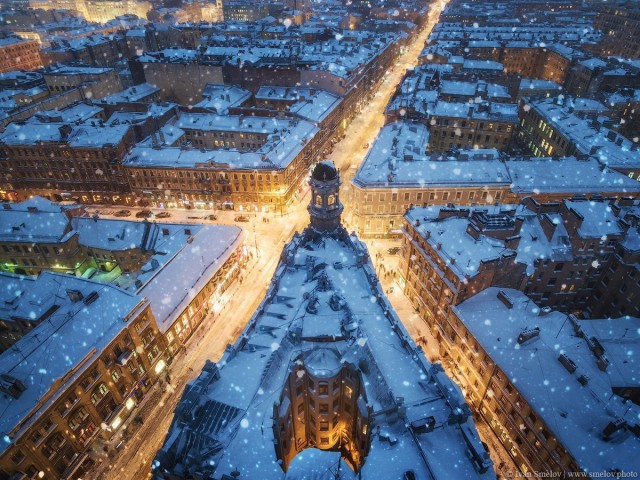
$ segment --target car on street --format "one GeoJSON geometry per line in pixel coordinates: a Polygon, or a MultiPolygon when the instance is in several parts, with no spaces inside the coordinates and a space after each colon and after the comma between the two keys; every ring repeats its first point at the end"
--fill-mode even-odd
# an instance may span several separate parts
{"type": "Polygon", "coordinates": [[[397,247],[392,247],[387,250],[387,253],[391,255],[396,255],[399,253],[400,249],[400,247],[399,247],[395,246],[397,247]]]}
{"type": "Polygon", "coordinates": [[[249,218],[247,216],[243,215],[236,215],[234,220],[237,222],[249,222],[249,218]]]}
{"type": "Polygon", "coordinates": [[[131,215],[131,212],[128,210],[123,210],[125,209],[117,211],[114,214],[114,216],[119,217],[127,217],[131,215]]]}
{"type": "Polygon", "coordinates": [[[167,218],[171,216],[172,215],[168,212],[164,211],[163,212],[159,212],[156,216],[156,218],[167,218]]]}
{"type": "Polygon", "coordinates": [[[204,217],[204,219],[209,220],[216,220],[218,219],[217,215],[213,214],[209,214],[204,217]]]}
{"type": "Polygon", "coordinates": [[[364,144],[363,149],[366,150],[369,148],[370,144],[369,143],[365,143],[367,144],[364,144]]]}
{"type": "Polygon", "coordinates": [[[148,218],[152,216],[153,216],[153,212],[149,210],[143,210],[136,213],[136,218],[148,218]]]}

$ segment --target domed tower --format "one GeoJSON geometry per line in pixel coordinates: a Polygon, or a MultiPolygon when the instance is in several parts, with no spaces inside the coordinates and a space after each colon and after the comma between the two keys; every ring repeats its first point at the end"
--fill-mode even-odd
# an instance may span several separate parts
{"type": "Polygon", "coordinates": [[[309,183],[311,187],[311,200],[308,207],[310,215],[311,227],[318,231],[323,232],[333,231],[339,227],[341,223],[340,217],[344,208],[339,199],[339,188],[341,184],[337,168],[329,161],[322,161],[316,165],[312,173],[309,183]]]}

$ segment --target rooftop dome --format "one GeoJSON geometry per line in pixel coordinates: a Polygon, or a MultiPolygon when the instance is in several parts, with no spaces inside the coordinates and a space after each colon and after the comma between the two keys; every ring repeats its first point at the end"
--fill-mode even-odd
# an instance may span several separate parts
{"type": "Polygon", "coordinates": [[[315,167],[312,174],[312,178],[316,180],[323,181],[328,181],[336,179],[338,176],[338,172],[335,166],[330,161],[324,160],[326,161],[319,162],[315,167]]]}
{"type": "Polygon", "coordinates": [[[306,368],[309,373],[317,378],[323,378],[335,376],[339,372],[342,367],[339,354],[335,350],[327,348],[316,348],[305,355],[304,363],[306,368]]]}

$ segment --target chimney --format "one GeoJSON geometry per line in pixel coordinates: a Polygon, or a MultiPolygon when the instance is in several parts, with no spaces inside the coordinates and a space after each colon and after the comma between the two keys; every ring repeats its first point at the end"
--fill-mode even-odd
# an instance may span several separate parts
{"type": "Polygon", "coordinates": [[[514,235],[520,234],[521,228],[524,222],[524,218],[521,216],[516,216],[515,219],[514,235]]]}
{"type": "Polygon", "coordinates": [[[575,363],[565,354],[560,354],[558,358],[559,362],[565,367],[568,372],[572,374],[576,371],[577,367],[575,363]]]}
{"type": "Polygon", "coordinates": [[[514,236],[507,237],[505,240],[505,248],[515,250],[518,248],[521,237],[520,235],[512,235],[514,236]]]}
{"type": "Polygon", "coordinates": [[[540,221],[540,224],[546,237],[549,242],[554,234],[557,226],[550,218],[547,214],[543,214],[539,217],[540,221]]]}
{"type": "Polygon", "coordinates": [[[481,233],[479,229],[474,225],[470,223],[467,226],[466,232],[475,240],[479,240],[481,233]]]}
{"type": "Polygon", "coordinates": [[[532,329],[526,329],[522,331],[519,335],[517,339],[518,344],[523,344],[528,341],[537,337],[539,337],[540,331],[540,327],[536,327],[532,329]]]}
{"type": "Polygon", "coordinates": [[[81,291],[73,289],[67,289],[66,291],[68,296],[71,300],[74,303],[79,301],[83,299],[83,295],[81,291]]]}
{"type": "Polygon", "coordinates": [[[497,295],[497,297],[508,309],[512,309],[514,304],[511,298],[502,290],[500,290],[497,295]]]}
{"type": "Polygon", "coordinates": [[[5,374],[0,374],[0,390],[4,393],[9,395],[15,399],[19,398],[22,392],[24,392],[26,389],[25,385],[19,380],[11,375],[5,374]]]}

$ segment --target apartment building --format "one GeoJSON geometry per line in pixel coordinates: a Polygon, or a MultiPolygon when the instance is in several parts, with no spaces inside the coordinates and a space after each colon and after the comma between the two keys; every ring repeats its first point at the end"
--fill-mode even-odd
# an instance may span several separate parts
{"type": "Polygon", "coordinates": [[[81,89],[84,98],[89,99],[100,99],[106,96],[121,91],[123,88],[119,75],[113,68],[103,67],[87,67],[61,66],[59,67],[51,67],[43,73],[43,78],[47,87],[51,93],[58,93],[76,89],[81,89]]]}
{"type": "Polygon", "coordinates": [[[429,122],[430,126],[429,147],[431,152],[441,152],[457,148],[496,149],[504,151],[509,149],[513,133],[518,120],[516,105],[488,102],[474,104],[447,102],[438,100],[430,114],[429,122]]]}
{"type": "Polygon", "coordinates": [[[602,273],[601,277],[594,286],[593,301],[587,308],[589,315],[596,318],[603,316],[620,317],[627,315],[639,316],[637,307],[640,303],[640,244],[638,243],[640,223],[640,208],[638,202],[628,199],[624,199],[611,206],[615,215],[630,226],[628,233],[622,241],[618,243],[609,263],[602,266],[602,273]]]}
{"type": "Polygon", "coordinates": [[[114,286],[63,274],[47,272],[34,279],[0,273],[3,294],[17,312],[26,312],[37,295],[50,314],[40,324],[16,342],[11,348],[0,355],[0,370],[2,374],[2,427],[5,437],[0,454],[0,469],[4,475],[20,478],[81,478],[97,458],[90,447],[113,436],[166,368],[165,348],[148,301],[114,286]]]}
{"type": "Polygon", "coordinates": [[[618,2],[612,5],[600,6],[598,14],[594,21],[594,27],[599,29],[605,33],[599,46],[602,56],[618,56],[633,59],[640,59],[640,8],[628,4],[618,2]]]}
{"type": "Polygon", "coordinates": [[[491,206],[497,202],[518,204],[524,197],[533,196],[538,203],[559,202],[565,199],[580,198],[599,200],[603,198],[640,198],[640,183],[624,174],[602,165],[596,158],[577,159],[571,156],[563,159],[508,157],[493,149],[462,150],[449,153],[425,153],[430,133],[423,124],[400,121],[384,125],[352,181],[353,208],[348,220],[363,237],[386,237],[399,235],[405,211],[413,206],[449,205],[491,206]]]}
{"type": "Polygon", "coordinates": [[[492,205],[495,201],[502,201],[510,187],[510,178],[497,150],[463,150],[456,154],[426,154],[430,131],[421,123],[395,122],[384,126],[353,179],[353,200],[354,210],[349,220],[362,236],[381,236],[398,235],[402,226],[402,217],[407,209],[415,205],[480,204],[492,205]]]}
{"type": "MultiPolygon", "coordinates": [[[[109,220],[79,216],[59,205],[39,197],[35,197],[19,204],[5,204],[0,213],[0,221],[8,227],[0,237],[0,268],[3,272],[34,277],[50,271],[78,276],[118,286],[131,293],[148,299],[160,332],[165,337],[169,356],[174,355],[201,323],[214,304],[238,275],[249,256],[243,245],[244,233],[239,227],[215,225],[207,226],[109,220]],[[204,269],[180,271],[187,265],[196,260],[204,269]]],[[[5,348],[46,319],[51,312],[44,308],[18,314],[8,303],[0,313],[0,345],[5,348]]]]}
{"type": "Polygon", "coordinates": [[[299,188],[304,177],[320,151],[318,127],[310,122],[291,118],[257,117],[238,115],[221,116],[209,113],[183,113],[173,127],[182,132],[179,137],[170,137],[162,128],[157,139],[165,138],[164,144],[153,144],[153,138],[134,147],[128,155],[124,163],[133,191],[151,205],[188,205],[198,208],[226,208],[246,211],[283,212],[299,188]],[[180,146],[186,141],[191,146],[180,146]]]}
{"type": "MultiPolygon", "coordinates": [[[[567,200],[557,203],[540,204],[528,196],[518,205],[505,205],[493,207],[412,207],[405,216],[399,274],[405,292],[420,315],[433,330],[438,318],[445,318],[450,307],[491,286],[521,290],[540,306],[590,316],[595,308],[599,316],[615,314],[620,310],[601,308],[592,291],[604,277],[617,251],[635,241],[638,229],[624,218],[629,207],[637,204],[633,200],[622,199],[615,203],[607,201],[567,200]]],[[[640,306],[629,303],[638,293],[628,281],[628,300],[613,302],[625,306],[625,315],[640,315],[640,306]]]]}
{"type": "Polygon", "coordinates": [[[17,70],[35,70],[42,67],[42,63],[39,51],[40,49],[38,41],[30,39],[24,39],[18,36],[7,36],[0,39],[0,74],[17,70]]]}
{"type": "Polygon", "coordinates": [[[452,308],[447,316],[437,320],[439,347],[446,366],[463,390],[470,405],[486,422],[522,473],[541,472],[555,472],[636,471],[640,466],[637,455],[637,405],[626,399],[637,387],[632,377],[636,367],[625,367],[623,350],[638,342],[637,328],[640,324],[639,318],[595,320],[578,320],[575,316],[540,308],[520,291],[490,287],[452,308]],[[622,335],[625,329],[633,330],[624,347],[610,340],[617,334],[622,335]],[[617,374],[613,371],[620,367],[627,372],[617,374]]]}
{"type": "Polygon", "coordinates": [[[133,203],[129,186],[124,177],[121,163],[127,152],[127,148],[134,144],[135,138],[133,129],[128,124],[106,125],[99,119],[91,119],[79,124],[33,117],[23,124],[11,123],[0,136],[0,169],[9,183],[8,187],[18,195],[39,195],[59,201],[74,199],[86,203],[133,203]]]}
{"type": "Polygon", "coordinates": [[[555,98],[537,99],[522,99],[519,108],[520,126],[518,130],[518,141],[535,156],[551,156],[555,157],[578,156],[582,157],[591,156],[598,159],[601,163],[634,179],[640,178],[640,159],[638,155],[638,145],[615,131],[605,127],[599,119],[577,114],[572,105],[572,99],[559,96],[555,98]]]}

